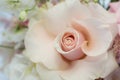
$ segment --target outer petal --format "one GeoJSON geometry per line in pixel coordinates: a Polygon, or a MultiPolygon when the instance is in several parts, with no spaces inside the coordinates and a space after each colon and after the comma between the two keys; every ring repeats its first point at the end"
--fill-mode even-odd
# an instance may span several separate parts
{"type": "Polygon", "coordinates": [[[120,2],[113,2],[115,3],[110,3],[110,11],[113,12],[117,12],[117,10],[118,10],[120,6],[120,2]]]}
{"type": "Polygon", "coordinates": [[[74,63],[70,65],[72,66],[66,70],[62,71],[58,71],[58,72],[61,76],[63,79],[64,80],[93,80],[97,78],[102,77],[104,78],[106,76],[118,67],[118,66],[113,56],[113,53],[109,53],[109,55],[105,54],[100,56],[94,57],[88,57],[84,60],[80,60],[73,62],[74,63]]]}
{"type": "MultiPolygon", "coordinates": [[[[117,20],[115,17],[116,17],[115,14],[113,14],[107,11],[101,6],[99,4],[91,3],[90,2],[89,7],[88,5],[90,12],[91,10],[92,16],[93,18],[97,19],[97,20],[102,22],[103,23],[110,26],[108,26],[108,27],[112,33],[113,35],[113,37],[115,37],[117,33],[117,27],[116,26],[118,25],[115,24],[117,20]]],[[[105,27],[107,26],[102,26],[105,27]]]]}
{"type": "MultiPolygon", "coordinates": [[[[118,20],[116,21],[118,25],[118,28],[119,30],[120,18],[120,0],[119,2],[115,2],[110,4],[110,10],[109,8],[110,12],[117,14],[116,15],[116,17],[114,17],[118,20]]],[[[120,34],[120,31],[118,30],[119,32],[120,34]]]]}
{"type": "Polygon", "coordinates": [[[54,48],[54,41],[53,43],[54,39],[53,40],[54,36],[53,36],[45,30],[44,26],[41,26],[41,22],[39,23],[37,23],[31,27],[27,33],[25,40],[26,51],[25,55],[30,58],[33,62],[40,63],[41,63],[46,66],[50,69],[55,69],[66,68],[67,64],[68,65],[64,59],[60,56],[54,48]]]}
{"type": "Polygon", "coordinates": [[[111,24],[116,22],[115,15],[107,11],[101,6],[98,4],[93,3],[89,3],[88,7],[91,13],[92,13],[92,17],[101,21],[105,23],[107,23],[111,24]]]}
{"type": "Polygon", "coordinates": [[[87,57],[83,60],[78,60],[71,63],[70,67],[64,70],[54,71],[53,69],[52,71],[47,69],[44,65],[40,64],[37,64],[36,68],[39,74],[40,77],[41,75],[41,80],[50,80],[48,79],[57,80],[93,80],[97,78],[102,77],[104,78],[105,77],[110,73],[115,70],[118,66],[114,58],[114,57],[113,53],[109,52],[111,53],[106,53],[102,55],[95,57],[87,57]]]}
{"type": "Polygon", "coordinates": [[[65,29],[65,28],[69,27],[68,25],[70,21],[74,18],[84,19],[90,17],[91,15],[87,7],[81,4],[79,0],[71,0],[73,1],[69,0],[66,0],[66,1],[57,5],[45,12],[44,21],[45,19],[45,25],[46,29],[55,35],[56,35],[65,29]]]}
{"type": "Polygon", "coordinates": [[[85,41],[81,47],[84,53],[89,56],[97,56],[102,54],[106,52],[110,46],[111,43],[113,38],[111,33],[108,28],[103,27],[101,27],[105,25],[103,24],[98,21],[94,19],[90,19],[82,21],[77,21],[77,20],[72,23],[72,27],[73,27],[77,30],[81,32],[83,32],[83,34],[84,34],[86,38],[86,43],[85,41]]]}

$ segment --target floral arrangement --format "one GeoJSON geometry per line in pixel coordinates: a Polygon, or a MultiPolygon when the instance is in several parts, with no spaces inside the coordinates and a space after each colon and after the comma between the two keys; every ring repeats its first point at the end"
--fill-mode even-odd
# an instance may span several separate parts
{"type": "Polygon", "coordinates": [[[0,80],[120,80],[120,67],[119,69],[120,61],[120,1],[116,0],[1,0],[0,3],[0,43],[0,80]]]}

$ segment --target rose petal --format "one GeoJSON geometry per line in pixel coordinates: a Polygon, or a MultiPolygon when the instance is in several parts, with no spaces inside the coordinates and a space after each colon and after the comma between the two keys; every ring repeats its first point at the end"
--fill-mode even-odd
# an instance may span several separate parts
{"type": "Polygon", "coordinates": [[[89,3],[89,6],[88,7],[92,14],[92,18],[93,18],[101,22],[101,24],[102,24],[106,25],[102,27],[107,27],[108,27],[112,33],[113,37],[115,37],[118,31],[117,32],[117,27],[114,27],[118,25],[115,24],[117,20],[115,17],[116,17],[115,14],[113,14],[107,11],[101,6],[99,4],[89,3]],[[107,26],[107,25],[108,25],[109,26],[107,26]]]}
{"type": "Polygon", "coordinates": [[[26,52],[25,55],[30,58],[33,62],[37,63],[41,63],[46,66],[50,69],[62,69],[66,67],[67,66],[69,65],[66,63],[66,61],[64,61],[60,55],[61,54],[58,54],[54,48],[53,44],[54,42],[53,43],[54,39],[53,41],[54,36],[50,35],[52,34],[47,33],[44,27],[45,26],[41,26],[41,22],[39,23],[37,23],[30,28],[26,35],[27,35],[25,39],[26,52]]]}
{"type": "Polygon", "coordinates": [[[88,7],[90,11],[91,14],[92,12],[92,17],[104,23],[107,23],[112,24],[116,22],[116,20],[115,15],[105,10],[101,5],[93,3],[89,3],[88,6],[88,7]]]}
{"type": "Polygon", "coordinates": [[[86,57],[86,59],[82,60],[80,60],[72,62],[72,63],[68,69],[59,71],[56,71],[52,70],[54,71],[49,70],[44,66],[41,64],[37,64],[37,67],[36,68],[39,74],[40,77],[41,75],[41,79],[44,80],[50,80],[48,79],[57,80],[93,80],[100,77],[104,77],[103,78],[116,69],[118,66],[115,60],[113,53],[109,52],[110,53],[106,53],[102,55],[95,57],[86,57]]]}
{"type": "Polygon", "coordinates": [[[105,53],[108,48],[109,48],[113,38],[111,33],[108,28],[103,27],[101,26],[105,26],[98,21],[93,19],[88,20],[90,19],[82,21],[77,21],[77,20],[72,23],[72,26],[77,30],[80,32],[83,32],[84,33],[86,38],[87,38],[87,41],[84,42],[81,47],[84,53],[89,56],[97,56],[102,54],[105,53]]]}
{"type": "Polygon", "coordinates": [[[106,76],[111,72],[117,68],[118,66],[116,62],[112,53],[109,53],[109,55],[105,54],[101,55],[102,56],[92,57],[88,57],[84,60],[79,60],[72,63],[70,67],[66,70],[62,71],[58,71],[60,75],[63,79],[64,80],[93,80],[97,78],[102,77],[104,78],[106,76]]]}
{"type": "Polygon", "coordinates": [[[113,2],[115,3],[110,3],[110,11],[113,12],[117,12],[118,8],[119,10],[120,2],[113,2]]]}
{"type": "Polygon", "coordinates": [[[110,10],[109,8],[110,12],[115,13],[116,16],[114,17],[117,19],[116,23],[117,21],[118,27],[118,32],[120,33],[119,29],[120,19],[120,0],[119,2],[115,2],[110,4],[110,10]]]}
{"type": "Polygon", "coordinates": [[[59,33],[68,27],[69,27],[68,25],[71,19],[76,18],[84,19],[90,17],[91,14],[90,13],[86,6],[82,5],[79,0],[75,0],[71,1],[72,0],[66,0],[66,1],[57,5],[45,12],[44,20],[45,22],[45,26],[47,30],[55,35],[59,34],[59,33]]]}

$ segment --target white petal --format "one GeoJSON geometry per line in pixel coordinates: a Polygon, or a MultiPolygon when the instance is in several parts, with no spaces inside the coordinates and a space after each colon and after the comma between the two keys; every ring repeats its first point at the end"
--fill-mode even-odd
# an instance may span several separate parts
{"type": "Polygon", "coordinates": [[[111,24],[116,22],[115,14],[113,14],[107,11],[101,6],[98,4],[93,3],[89,3],[88,7],[91,13],[92,13],[92,17],[97,19],[105,23],[107,23],[111,24]]]}
{"type": "Polygon", "coordinates": [[[2,69],[8,64],[9,64],[14,54],[14,50],[10,48],[6,48],[0,47],[0,69],[2,69]]]}
{"type": "Polygon", "coordinates": [[[68,0],[64,2],[57,5],[45,12],[44,18],[45,24],[46,29],[55,35],[56,35],[68,27],[69,27],[68,25],[70,21],[74,18],[75,18],[79,19],[77,18],[84,19],[90,17],[91,14],[90,13],[86,6],[82,5],[79,0],[68,0]]]}
{"type": "Polygon", "coordinates": [[[27,33],[25,40],[26,51],[25,55],[31,59],[29,60],[31,60],[36,63],[41,63],[45,66],[46,66],[50,69],[54,69],[67,68],[65,67],[69,64],[68,63],[67,64],[65,60],[63,60],[63,59],[60,55],[54,48],[54,41],[53,43],[54,39],[54,36],[47,32],[47,30],[45,30],[44,26],[41,26],[41,23],[37,23],[31,27],[27,33]]]}
{"type": "MultiPolygon", "coordinates": [[[[15,56],[9,65],[7,65],[7,68],[6,66],[4,71],[7,75],[9,79],[10,80],[24,80],[29,76],[27,75],[31,76],[29,75],[33,73],[35,74],[31,75],[35,77],[34,75],[36,75],[36,73],[31,71],[34,69],[33,63],[28,60],[27,58],[20,54],[19,56],[18,54],[16,55],[15,56]]],[[[37,77],[39,76],[36,76],[36,78],[37,77]]]]}
{"type": "Polygon", "coordinates": [[[60,70],[60,74],[63,79],[64,80],[93,80],[100,77],[104,77],[103,78],[109,74],[118,67],[118,66],[114,58],[113,53],[108,53],[108,55],[105,54],[100,56],[94,57],[88,57],[84,60],[80,60],[73,62],[73,63],[67,70],[61,71],[60,70]]]}

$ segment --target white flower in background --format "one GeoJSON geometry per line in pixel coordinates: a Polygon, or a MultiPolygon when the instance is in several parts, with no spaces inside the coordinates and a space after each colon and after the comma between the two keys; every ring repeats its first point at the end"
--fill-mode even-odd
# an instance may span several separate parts
{"type": "Polygon", "coordinates": [[[35,4],[35,0],[1,0],[0,3],[0,11],[10,12],[11,13],[17,16],[18,16],[20,12],[24,10],[33,8],[33,7],[35,4]]]}
{"type": "Polygon", "coordinates": [[[1,72],[0,73],[0,80],[9,80],[6,76],[6,75],[1,72]]]}
{"type": "Polygon", "coordinates": [[[11,48],[5,48],[0,46],[0,71],[3,70],[3,69],[11,60],[14,54],[14,50],[11,48]]]}
{"type": "Polygon", "coordinates": [[[20,54],[18,55],[19,54],[15,55],[10,64],[8,64],[4,71],[8,77],[9,79],[10,80],[40,80],[40,79],[37,73],[35,66],[36,65],[31,62],[24,56],[20,54]]]}
{"type": "Polygon", "coordinates": [[[9,64],[14,54],[14,50],[11,48],[6,48],[0,47],[0,80],[8,80],[7,76],[4,74],[4,68],[7,67],[5,66],[9,64]]]}
{"type": "Polygon", "coordinates": [[[9,64],[14,55],[15,51],[14,47],[22,41],[23,41],[26,30],[27,29],[17,31],[15,31],[17,26],[16,26],[18,23],[18,21],[16,17],[9,13],[4,12],[0,12],[0,74],[1,72],[0,76],[0,80],[3,79],[1,80],[5,80],[6,78],[3,72],[3,70],[7,64],[9,64]]]}
{"type": "Polygon", "coordinates": [[[0,12],[0,45],[11,46],[15,45],[14,44],[14,43],[18,43],[22,41],[24,38],[25,32],[26,34],[26,29],[22,29],[22,30],[15,31],[17,27],[18,23],[18,19],[17,21],[16,17],[9,13],[4,12],[0,12]]]}

